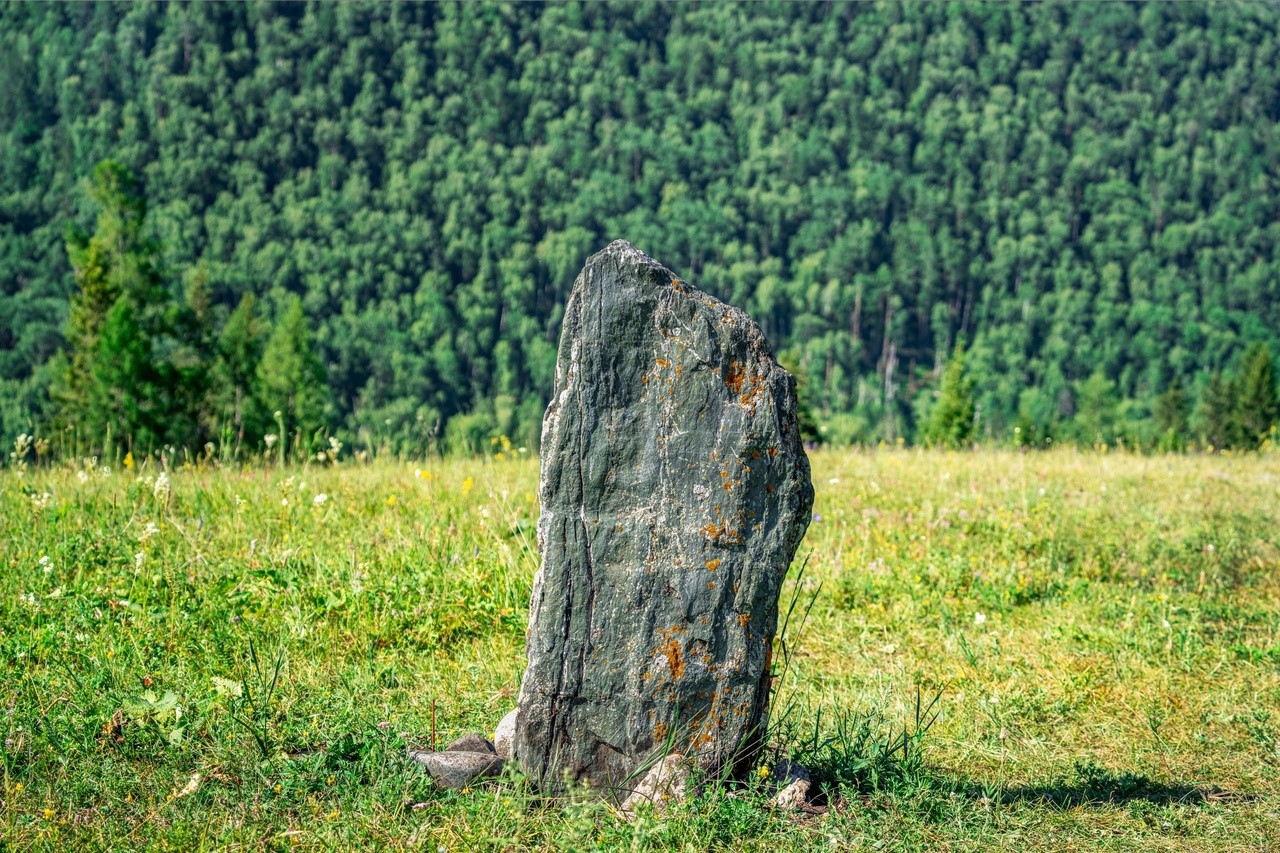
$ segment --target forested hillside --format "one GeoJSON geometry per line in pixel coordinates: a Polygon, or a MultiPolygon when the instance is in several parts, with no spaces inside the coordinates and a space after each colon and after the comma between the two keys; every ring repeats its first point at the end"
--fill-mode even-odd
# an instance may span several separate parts
{"type": "MultiPolygon", "coordinates": [[[[346,441],[420,451],[447,432],[473,440],[503,433],[531,445],[551,382],[563,300],[584,257],[622,236],[710,292],[748,310],[806,378],[809,402],[829,441],[891,441],[922,436],[950,354],[965,341],[963,390],[974,395],[975,438],[1150,442],[1171,430],[1209,441],[1217,415],[1255,367],[1271,379],[1280,319],[1280,12],[1274,4],[391,4],[6,4],[0,7],[0,432],[9,436],[55,419],[53,393],[67,369],[68,315],[83,270],[72,261],[104,229],[103,191],[89,180],[100,160],[116,160],[137,178],[146,209],[137,245],[177,306],[164,316],[203,318],[205,342],[221,339],[246,294],[255,295],[231,331],[260,353],[271,325],[313,337],[329,399],[309,403],[346,441]],[[1241,366],[1247,346],[1268,343],[1265,354],[1241,366]]],[[[210,400],[182,440],[224,435],[234,401],[210,368],[210,400]]],[[[257,389],[263,413],[284,408],[270,385],[257,389]]]]}

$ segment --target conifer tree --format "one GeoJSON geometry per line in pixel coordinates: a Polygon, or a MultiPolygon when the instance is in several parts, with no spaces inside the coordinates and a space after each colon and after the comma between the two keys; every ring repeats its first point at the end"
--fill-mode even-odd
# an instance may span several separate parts
{"type": "Polygon", "coordinates": [[[213,371],[213,400],[211,406],[219,423],[219,429],[228,431],[237,447],[246,441],[255,446],[271,425],[261,421],[261,413],[253,404],[257,373],[263,352],[263,330],[257,314],[257,303],[253,293],[245,294],[226,322],[218,339],[216,360],[213,371]]]}
{"type": "Polygon", "coordinates": [[[103,325],[118,299],[127,291],[137,290],[135,279],[152,275],[152,254],[141,236],[145,205],[130,174],[116,161],[104,161],[96,168],[88,190],[90,199],[101,208],[94,232],[91,236],[69,229],[65,247],[73,269],[77,289],[72,297],[65,333],[68,349],[65,368],[53,390],[63,419],[71,424],[79,421],[90,412],[95,360],[103,325]]]}
{"type": "Polygon", "coordinates": [[[308,451],[314,446],[317,435],[325,428],[330,399],[324,367],[316,353],[301,301],[296,295],[288,299],[267,343],[256,371],[258,418],[267,424],[273,419],[283,424],[284,434],[279,437],[282,442],[293,435],[301,450],[308,451]]]}
{"type": "Polygon", "coordinates": [[[967,445],[973,437],[976,411],[972,378],[966,373],[964,345],[959,343],[944,368],[937,400],[930,412],[923,436],[924,444],[949,448],[959,448],[967,445]]]}
{"type": "Polygon", "coordinates": [[[1265,343],[1254,343],[1245,353],[1236,385],[1235,406],[1235,419],[1241,446],[1246,449],[1256,449],[1268,436],[1280,420],[1280,398],[1277,393],[1275,366],[1270,348],[1265,343]]]}
{"type": "Polygon", "coordinates": [[[1180,380],[1175,378],[1157,400],[1154,411],[1155,420],[1160,434],[1159,445],[1161,450],[1170,451],[1181,450],[1185,445],[1188,426],[1189,402],[1180,380]]]}
{"type": "Polygon", "coordinates": [[[132,175],[118,162],[107,160],[98,165],[89,188],[90,198],[101,208],[93,235],[68,234],[67,249],[78,287],[72,301],[66,332],[69,354],[56,393],[63,422],[76,424],[93,448],[120,442],[147,450],[161,444],[193,445],[197,438],[192,405],[203,396],[200,355],[193,350],[179,310],[160,270],[158,246],[143,233],[147,207],[132,175]]]}
{"type": "Polygon", "coordinates": [[[1234,377],[1219,370],[1212,375],[1201,397],[1197,415],[1200,437],[1206,448],[1219,450],[1235,446],[1238,432],[1236,425],[1236,383],[1234,377]]]}

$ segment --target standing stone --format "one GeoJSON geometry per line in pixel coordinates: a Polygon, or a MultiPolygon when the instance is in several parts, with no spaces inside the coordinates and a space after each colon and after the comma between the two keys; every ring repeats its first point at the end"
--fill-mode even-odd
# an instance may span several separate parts
{"type": "Polygon", "coordinates": [[[542,426],[539,538],[542,561],[532,592],[527,668],[519,697],[513,747],[519,766],[545,789],[558,791],[565,781],[585,782],[621,800],[638,785],[642,771],[667,754],[680,753],[703,772],[743,772],[754,757],[766,718],[772,646],[782,581],[810,519],[813,490],[797,423],[794,380],[775,362],[762,332],[746,315],[691,286],[623,240],[590,258],[574,285],[565,313],[553,394],[542,426]]]}

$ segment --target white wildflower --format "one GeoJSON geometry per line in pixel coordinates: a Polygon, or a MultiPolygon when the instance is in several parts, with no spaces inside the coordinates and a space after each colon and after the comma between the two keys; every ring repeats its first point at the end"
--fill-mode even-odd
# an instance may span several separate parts
{"type": "Polygon", "coordinates": [[[162,471],[157,477],[153,486],[153,495],[158,500],[167,501],[171,493],[170,482],[167,473],[162,471]]]}
{"type": "Polygon", "coordinates": [[[90,478],[87,472],[83,470],[76,471],[76,476],[79,483],[83,484],[88,482],[90,478]]]}
{"type": "Polygon", "coordinates": [[[984,624],[987,618],[985,614],[981,612],[974,612],[974,624],[979,626],[984,624]]]}
{"type": "Polygon", "coordinates": [[[42,555],[37,564],[41,567],[43,574],[49,574],[53,571],[52,559],[47,555],[42,555]]]}
{"type": "Polygon", "coordinates": [[[265,434],[264,437],[264,441],[268,449],[272,448],[278,439],[278,436],[275,434],[265,434]]]}
{"type": "Polygon", "coordinates": [[[35,509],[40,510],[47,508],[50,504],[52,500],[52,494],[48,492],[44,492],[36,494],[31,494],[31,500],[35,509]]]}
{"type": "Polygon", "coordinates": [[[328,495],[322,492],[316,494],[313,498],[313,504],[317,506],[323,505],[328,499],[328,495]]]}
{"type": "Polygon", "coordinates": [[[134,556],[134,560],[135,568],[141,569],[145,559],[145,552],[139,551],[134,556]]]}

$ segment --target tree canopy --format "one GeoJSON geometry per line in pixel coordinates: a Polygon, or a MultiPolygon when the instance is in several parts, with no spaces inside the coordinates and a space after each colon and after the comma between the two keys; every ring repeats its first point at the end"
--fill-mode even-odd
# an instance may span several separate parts
{"type": "MultiPolygon", "coordinates": [[[[108,334],[121,351],[163,353],[150,367],[183,371],[221,355],[187,436],[208,436],[230,424],[252,444],[267,425],[248,403],[249,368],[271,335],[253,324],[302,317],[324,375],[324,404],[298,403],[344,435],[418,451],[441,439],[451,418],[533,445],[551,382],[563,300],[584,258],[622,236],[711,292],[747,310],[805,375],[808,404],[827,437],[860,442],[914,437],[959,339],[976,409],[974,440],[1029,436],[1151,444],[1204,421],[1205,398],[1234,388],[1269,406],[1262,363],[1242,358],[1249,344],[1280,345],[1280,19],[1269,4],[698,4],[573,2],[542,5],[469,3],[2,4],[0,22],[0,429],[11,435],[53,417],[55,392],[85,399],[87,385],[136,380],[83,371],[88,337],[108,334]],[[162,336],[145,313],[117,306],[113,277],[164,284],[173,326],[162,336]],[[109,159],[139,179],[120,199],[146,199],[145,214],[106,198],[93,170],[109,159]],[[111,265],[120,248],[64,239],[69,219],[80,236],[117,228],[141,265],[135,273],[111,265]],[[108,278],[87,287],[100,255],[108,278]]],[[[1266,431],[1253,421],[1227,430],[1248,445],[1266,431]]]]}

